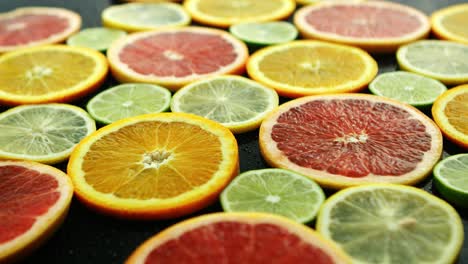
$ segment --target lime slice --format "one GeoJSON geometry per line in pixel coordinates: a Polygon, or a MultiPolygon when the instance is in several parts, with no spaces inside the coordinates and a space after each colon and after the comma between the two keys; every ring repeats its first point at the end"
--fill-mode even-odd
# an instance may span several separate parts
{"type": "Polygon", "coordinates": [[[446,202],[418,188],[400,185],[388,184],[372,184],[345,189],[334,194],[323,204],[317,219],[317,230],[325,236],[335,241],[354,259],[353,263],[403,263],[407,264],[426,263],[454,263],[462,246],[464,237],[461,219],[457,212],[446,202]]]}
{"type": "Polygon", "coordinates": [[[320,186],[310,179],[297,173],[282,169],[262,169],[260,170],[254,170],[243,173],[235,178],[222,193],[220,197],[223,209],[227,212],[264,212],[276,214],[288,217],[298,222],[306,223],[314,219],[320,207],[325,200],[325,196],[320,186]]]}
{"type": "Polygon", "coordinates": [[[188,25],[191,21],[190,17],[180,4],[164,2],[166,3],[131,3],[111,6],[105,9],[102,13],[103,24],[108,27],[120,29],[131,32],[149,30],[155,29],[163,27],[188,25]]]}
{"type": "Polygon", "coordinates": [[[156,113],[163,112],[169,109],[171,94],[169,90],[160,86],[150,84],[134,83],[135,84],[130,83],[128,84],[122,84],[106,90],[93,97],[87,104],[87,110],[94,119],[103,124],[109,124],[124,118],[150,113],[156,113]]]}
{"type": "Polygon", "coordinates": [[[65,104],[44,104],[42,105],[25,105],[12,108],[0,114],[0,159],[18,159],[35,161],[52,164],[66,160],[75,146],[85,137],[96,130],[94,120],[81,108],[65,104]]]}
{"type": "Polygon", "coordinates": [[[233,133],[241,133],[253,130],[259,127],[261,123],[267,114],[278,106],[279,101],[277,93],[273,90],[246,78],[238,76],[218,76],[195,82],[184,87],[174,94],[171,104],[171,110],[174,112],[182,112],[195,114],[218,122],[229,128],[233,133]]]}
{"type": "Polygon", "coordinates": [[[108,49],[108,48],[113,42],[126,35],[126,32],[121,30],[99,27],[94,28],[88,28],[83,30],[72,36],[67,40],[67,44],[71,46],[75,46],[86,47],[94,49],[100,51],[104,51],[108,49]]]}
{"type": "Polygon", "coordinates": [[[461,44],[447,41],[433,40],[421,40],[401,47],[397,52],[397,58],[400,68],[438,80],[448,85],[456,85],[466,83],[468,82],[468,45],[461,44]]]}
{"type": "Polygon", "coordinates": [[[399,71],[400,72],[390,72],[381,74],[369,84],[369,90],[374,94],[391,98],[414,106],[423,108],[431,106],[439,95],[446,91],[447,89],[444,84],[436,80],[419,75],[411,73],[399,71]]]}
{"type": "Polygon", "coordinates": [[[466,208],[468,207],[468,153],[451,156],[439,162],[434,169],[434,180],[435,186],[445,199],[454,204],[466,208]]]}
{"type": "Polygon", "coordinates": [[[249,23],[245,23],[233,25],[229,29],[232,34],[236,37],[245,42],[249,44],[260,45],[270,45],[288,42],[296,39],[298,35],[298,31],[295,26],[290,23],[282,21],[277,22],[271,22],[249,23]]]}

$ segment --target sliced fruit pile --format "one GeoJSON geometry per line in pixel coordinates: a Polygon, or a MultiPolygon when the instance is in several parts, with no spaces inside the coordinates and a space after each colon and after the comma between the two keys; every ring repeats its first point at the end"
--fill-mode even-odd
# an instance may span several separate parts
{"type": "Polygon", "coordinates": [[[102,25],[81,29],[81,15],[63,8],[27,7],[0,14],[0,181],[0,263],[15,261],[39,246],[63,222],[74,191],[78,200],[94,211],[113,217],[135,220],[179,219],[183,220],[147,240],[132,253],[127,263],[453,263],[463,246],[464,233],[461,218],[452,206],[433,195],[409,186],[433,179],[434,192],[458,208],[468,208],[468,152],[468,121],[468,4],[453,5],[434,12],[430,17],[413,7],[388,1],[300,0],[187,0],[183,1],[129,0],[125,3],[107,7],[99,14],[102,25]],[[214,203],[225,212],[183,219],[214,203]],[[394,57],[400,69],[391,72],[377,64],[394,57]],[[432,28],[433,36],[444,40],[426,40],[432,28]],[[257,149],[242,148],[247,144],[259,144],[257,149]],[[67,174],[44,163],[67,169],[67,174]],[[382,57],[373,53],[394,53],[382,57]],[[316,226],[316,232],[305,225],[316,226]]]}

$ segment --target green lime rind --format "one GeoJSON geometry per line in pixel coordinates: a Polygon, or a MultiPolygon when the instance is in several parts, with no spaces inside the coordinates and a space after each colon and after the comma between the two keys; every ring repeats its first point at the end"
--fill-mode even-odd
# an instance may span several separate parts
{"type": "Polygon", "coordinates": [[[164,112],[169,109],[171,98],[171,92],[167,89],[158,85],[138,83],[126,83],[110,88],[94,96],[88,103],[86,107],[90,115],[97,121],[103,124],[109,124],[122,119],[143,114],[164,112]]]}
{"type": "Polygon", "coordinates": [[[94,49],[100,51],[106,51],[110,46],[113,42],[127,35],[125,31],[117,29],[113,29],[102,27],[97,27],[95,28],[90,28],[84,29],[67,39],[67,45],[72,46],[85,47],[94,49]]]}
{"type": "Polygon", "coordinates": [[[434,183],[436,188],[446,200],[453,204],[464,208],[468,208],[468,153],[459,154],[451,156],[439,162],[434,168],[433,175],[434,173],[434,183]]]}
{"type": "Polygon", "coordinates": [[[396,72],[390,72],[381,74],[374,79],[369,85],[369,89],[373,94],[390,98],[420,108],[426,108],[431,106],[440,94],[448,90],[444,84],[437,80],[408,72],[398,71],[396,72]]]}
{"type": "Polygon", "coordinates": [[[284,216],[301,223],[306,223],[312,221],[316,216],[320,207],[325,199],[324,193],[320,186],[312,180],[302,175],[283,169],[262,169],[260,170],[253,170],[245,172],[236,177],[221,194],[220,199],[223,210],[227,212],[265,212],[284,216]]]}
{"type": "Polygon", "coordinates": [[[246,23],[233,25],[228,29],[234,36],[243,41],[249,44],[256,46],[263,46],[284,43],[291,41],[297,38],[298,34],[298,31],[294,25],[290,23],[282,21],[276,21],[272,22],[246,23]]]}

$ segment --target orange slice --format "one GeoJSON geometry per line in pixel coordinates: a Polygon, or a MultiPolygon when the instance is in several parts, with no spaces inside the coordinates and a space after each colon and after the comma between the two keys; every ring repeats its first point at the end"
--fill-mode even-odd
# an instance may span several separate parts
{"type": "Polygon", "coordinates": [[[317,41],[294,41],[289,43],[268,47],[258,51],[251,56],[247,64],[247,70],[249,75],[255,80],[266,85],[274,88],[281,95],[287,97],[297,97],[314,94],[335,93],[352,92],[364,89],[367,85],[375,76],[378,70],[376,61],[367,53],[361,49],[347,46],[317,41]]]}
{"type": "Polygon", "coordinates": [[[201,24],[217,27],[227,28],[234,24],[249,22],[264,22],[284,19],[291,15],[295,9],[296,4],[294,0],[270,0],[266,1],[250,0],[225,0],[221,1],[217,0],[186,0],[183,4],[192,17],[193,20],[201,24]]]}
{"type": "Polygon", "coordinates": [[[430,31],[430,25],[428,17],[420,11],[411,7],[405,5],[384,1],[379,1],[347,2],[344,1],[340,2],[331,2],[318,5],[312,5],[306,6],[297,11],[294,18],[294,22],[303,36],[304,37],[357,46],[362,48],[370,52],[393,52],[397,50],[399,46],[427,37],[430,31]]]}
{"type": "Polygon", "coordinates": [[[105,79],[108,69],[108,65],[105,56],[98,52],[87,48],[71,47],[63,45],[51,45],[49,46],[43,46],[27,48],[5,54],[0,59],[0,103],[8,105],[30,104],[54,102],[68,102],[81,97],[90,93],[100,86],[105,79]]]}
{"type": "Polygon", "coordinates": [[[73,187],[71,182],[67,175],[61,171],[50,166],[34,162],[18,161],[0,161],[0,263],[11,263],[25,257],[33,250],[40,246],[61,224],[65,217],[72,199],[73,191],[73,187]]]}
{"type": "Polygon", "coordinates": [[[259,141],[261,153],[267,162],[274,167],[289,169],[310,177],[324,187],[338,189],[368,183],[384,183],[415,184],[431,173],[442,152],[442,135],[434,122],[414,107],[382,97],[364,94],[335,94],[313,96],[296,99],[282,105],[265,119],[261,126],[259,141]]]}
{"type": "Polygon", "coordinates": [[[100,129],[83,140],[75,149],[70,158],[68,172],[76,188],[76,195],[85,203],[98,211],[120,217],[147,219],[176,217],[191,213],[211,203],[238,172],[238,150],[236,140],[232,133],[222,125],[204,118],[189,114],[162,113],[137,116],[121,120],[100,129]]]}
{"type": "Polygon", "coordinates": [[[151,238],[138,247],[126,262],[126,264],[160,263],[171,264],[234,263],[255,263],[260,264],[273,263],[287,263],[304,264],[308,263],[321,264],[333,263],[338,264],[351,263],[349,257],[338,247],[332,242],[326,239],[310,228],[283,217],[262,213],[216,213],[189,219],[172,226],[151,238]]]}
{"type": "Polygon", "coordinates": [[[186,27],[182,28],[163,29],[149,32],[137,33],[128,36],[114,43],[107,52],[113,76],[122,82],[141,82],[157,84],[170,88],[174,91],[183,86],[197,80],[210,76],[225,74],[240,74],[244,72],[248,53],[247,46],[242,42],[223,30],[198,27],[186,27]]]}
{"type": "Polygon", "coordinates": [[[6,13],[0,13],[0,53],[15,50],[21,48],[33,46],[63,42],[70,36],[79,30],[81,26],[81,19],[80,15],[72,11],[63,8],[41,7],[27,7],[25,8],[19,8],[6,13]]]}
{"type": "Polygon", "coordinates": [[[463,148],[468,149],[468,85],[462,85],[455,88],[449,89],[437,98],[432,108],[432,114],[435,121],[447,138],[463,148]]]}
{"type": "Polygon", "coordinates": [[[468,44],[468,4],[467,3],[463,4],[454,5],[441,9],[437,11],[432,14],[430,19],[432,27],[433,32],[438,38],[448,40],[460,42],[464,44],[468,44]]]}

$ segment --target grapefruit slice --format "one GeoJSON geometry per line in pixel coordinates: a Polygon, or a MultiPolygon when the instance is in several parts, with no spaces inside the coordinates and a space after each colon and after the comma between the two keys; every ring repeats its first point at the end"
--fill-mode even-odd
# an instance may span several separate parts
{"type": "Polygon", "coordinates": [[[140,219],[172,218],[191,213],[215,201],[221,191],[238,172],[238,149],[236,139],[229,129],[213,121],[190,114],[174,113],[161,113],[141,115],[121,120],[104,127],[82,140],[72,153],[68,166],[68,172],[75,186],[76,194],[84,203],[100,212],[118,217],[140,219]]]}
{"type": "Polygon", "coordinates": [[[0,161],[0,263],[9,263],[24,257],[47,239],[60,225],[65,217],[73,195],[73,187],[71,182],[67,175],[61,171],[50,166],[34,162],[18,161],[0,161]]]}
{"type": "Polygon", "coordinates": [[[393,52],[397,50],[399,46],[427,37],[430,31],[430,25],[428,17],[420,11],[409,6],[383,1],[367,1],[365,2],[333,2],[314,5],[306,6],[297,11],[294,17],[294,22],[303,36],[303,37],[317,39],[351,45],[360,47],[370,52],[393,52]]]}
{"type": "Polygon", "coordinates": [[[468,44],[468,29],[466,25],[468,25],[468,3],[463,4],[453,5],[439,10],[435,12],[431,15],[431,21],[432,29],[434,33],[438,38],[446,40],[456,41],[464,44],[468,44]]]}
{"type": "Polygon", "coordinates": [[[224,263],[254,263],[258,264],[277,263],[287,263],[304,264],[308,263],[321,264],[333,264],[351,263],[349,258],[342,250],[310,228],[283,217],[264,213],[215,213],[186,220],[170,227],[162,232],[154,236],[139,246],[127,260],[126,264],[158,263],[173,264],[224,263]]]}
{"type": "Polygon", "coordinates": [[[135,33],[114,43],[107,52],[113,76],[121,82],[142,82],[158,84],[169,88],[173,91],[189,83],[209,76],[225,74],[241,74],[244,70],[248,54],[247,46],[242,42],[226,32],[221,30],[198,27],[186,27],[182,28],[164,29],[149,32],[135,33]]]}
{"type": "Polygon", "coordinates": [[[6,52],[26,47],[63,42],[70,36],[79,30],[81,26],[81,17],[74,12],[66,9],[47,7],[28,7],[26,8],[19,8],[9,12],[0,14],[0,53],[6,52]]]}
{"type": "Polygon", "coordinates": [[[282,105],[268,117],[261,124],[259,141],[261,153],[268,163],[273,166],[292,170],[312,178],[322,186],[337,189],[355,185],[376,182],[411,184],[417,183],[430,173],[442,154],[442,135],[435,123],[416,108],[382,97],[364,94],[337,94],[331,95],[311,96],[293,100],[282,105]]]}

